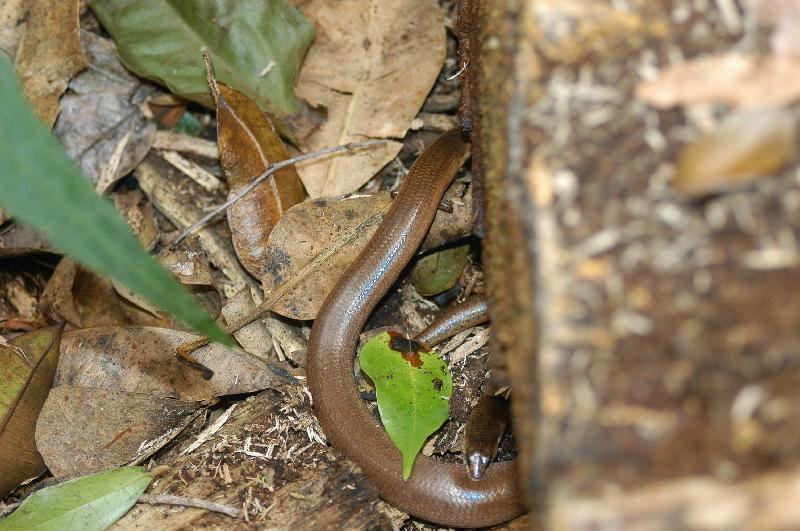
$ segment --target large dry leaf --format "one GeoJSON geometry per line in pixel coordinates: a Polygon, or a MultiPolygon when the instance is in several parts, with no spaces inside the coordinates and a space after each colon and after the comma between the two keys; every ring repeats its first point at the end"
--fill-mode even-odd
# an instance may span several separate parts
{"type": "MultiPolygon", "coordinates": [[[[209,85],[216,104],[217,118],[217,132],[220,155],[220,162],[229,183],[229,197],[237,193],[253,179],[265,171],[269,165],[289,158],[288,152],[269,118],[249,97],[213,79],[213,72],[209,70],[209,85]]],[[[287,209],[303,200],[304,196],[302,184],[295,168],[290,166],[276,172],[232,206],[227,212],[234,248],[240,261],[253,276],[260,279],[265,265],[265,249],[270,232],[287,209]]]]}
{"type": "MultiPolygon", "coordinates": [[[[317,38],[309,50],[298,78],[296,93],[312,104],[326,107],[328,120],[307,138],[306,144],[312,149],[375,138],[403,138],[434,83],[443,63],[446,43],[443,14],[436,0],[346,0],[335,2],[312,0],[299,6],[302,12],[317,28],[317,38]]],[[[399,142],[389,142],[383,147],[307,162],[298,168],[310,197],[337,196],[355,191],[398,154],[401,146],[399,142]]]]}
{"type": "MultiPolygon", "coordinates": [[[[319,199],[301,204],[289,210],[272,232],[267,250],[268,266],[262,282],[266,299],[280,297],[270,308],[279,314],[296,319],[313,319],[327,295],[367,243],[378,227],[392,201],[388,192],[370,195],[341,199],[319,199]]],[[[469,234],[471,227],[471,194],[463,195],[464,185],[456,182],[444,196],[453,206],[453,213],[438,211],[428,235],[419,250],[423,251],[469,234]]]]}
{"type": "Polygon", "coordinates": [[[35,446],[34,431],[37,418],[53,381],[58,357],[60,331],[56,329],[43,329],[14,338],[7,347],[0,344],[0,498],[4,496],[21,482],[37,475],[44,470],[44,464],[35,446]]]}
{"type": "Polygon", "coordinates": [[[130,173],[148,153],[153,142],[156,126],[153,122],[145,121],[136,105],[130,103],[126,94],[117,92],[98,92],[84,95],[66,95],[61,102],[62,108],[54,129],[56,136],[60,139],[68,154],[96,187],[101,183],[101,192],[105,191],[114,181],[130,173]],[[104,178],[104,172],[116,151],[119,162],[110,178],[104,178]]]}
{"type": "Polygon", "coordinates": [[[195,360],[214,374],[206,380],[207,371],[176,358],[176,349],[179,345],[197,340],[199,336],[190,332],[152,327],[99,327],[64,333],[61,344],[61,358],[54,385],[80,385],[147,394],[162,397],[175,397],[184,400],[200,400],[231,394],[247,393],[295,381],[287,372],[238,349],[228,349],[214,342],[191,353],[195,360]]]}
{"type": "Polygon", "coordinates": [[[200,403],[113,390],[88,387],[60,386],[51,390],[43,407],[36,425],[36,444],[50,472],[57,478],[69,478],[123,465],[140,463],[164,446],[193,421],[202,410],[200,403]]]}
{"type": "Polygon", "coordinates": [[[69,257],[63,257],[47,284],[40,300],[40,311],[54,321],[66,321],[79,328],[108,325],[136,325],[167,326],[173,323],[168,316],[148,311],[120,297],[114,289],[112,281],[106,277],[88,270],[78,265],[69,257]]]}
{"type": "Polygon", "coordinates": [[[636,97],[657,108],[669,108],[673,106],[720,102],[742,109],[751,109],[788,104],[800,98],[800,57],[782,57],[770,56],[760,59],[753,55],[737,52],[728,52],[705,56],[665,68],[655,79],[641,82],[636,86],[636,97]]]}
{"type": "Polygon", "coordinates": [[[59,99],[66,88],[70,78],[87,65],[81,48],[79,34],[79,0],[63,0],[55,2],[48,0],[31,0],[29,4],[28,23],[19,45],[15,61],[15,69],[20,79],[24,94],[32,105],[37,115],[48,127],[52,127],[59,110],[59,99]]]}

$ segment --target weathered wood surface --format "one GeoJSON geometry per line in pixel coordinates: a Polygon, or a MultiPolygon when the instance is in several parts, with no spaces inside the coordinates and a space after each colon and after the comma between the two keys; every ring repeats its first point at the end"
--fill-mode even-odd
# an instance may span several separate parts
{"type": "Polygon", "coordinates": [[[312,415],[308,396],[301,386],[288,386],[281,392],[268,390],[239,404],[223,427],[207,442],[184,457],[179,453],[195,439],[190,438],[153,464],[170,466],[170,471],[155,481],[148,493],[194,497],[234,506],[242,511],[237,519],[199,509],[161,505],[138,504],[112,528],[122,530],[239,529],[391,529],[396,512],[381,501],[368,481],[351,462],[336,458],[331,450],[319,442],[320,429],[312,415]]]}
{"type": "MultiPolygon", "coordinates": [[[[752,2],[528,0],[480,1],[471,48],[481,52],[470,64],[477,92],[476,129],[486,187],[488,244],[484,247],[495,329],[510,358],[517,434],[536,523],[551,529],[784,529],[800,527],[800,358],[800,265],[795,242],[800,229],[800,194],[797,163],[751,186],[700,201],[683,198],[668,184],[680,149],[731,111],[723,104],[657,110],[637,98],[633,91],[642,78],[676,62],[734,49],[759,56],[767,54],[771,29],[755,19],[752,2]]],[[[786,112],[797,113],[797,102],[785,107],[786,112]]]]}

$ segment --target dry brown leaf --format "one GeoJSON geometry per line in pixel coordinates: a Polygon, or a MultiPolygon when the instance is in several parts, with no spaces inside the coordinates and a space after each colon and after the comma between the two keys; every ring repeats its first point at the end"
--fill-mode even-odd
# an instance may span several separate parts
{"type": "Polygon", "coordinates": [[[15,57],[18,44],[26,25],[26,4],[25,0],[4,0],[0,5],[0,52],[4,52],[6,56],[13,59],[15,57]]]}
{"type": "Polygon", "coordinates": [[[0,257],[7,257],[42,252],[56,252],[49,242],[41,233],[29,227],[15,223],[12,223],[7,226],[0,229],[0,257]]]}
{"type": "Polygon", "coordinates": [[[66,321],[79,328],[95,326],[129,324],[164,326],[171,326],[172,320],[163,314],[143,310],[138,306],[130,303],[118,295],[109,279],[81,267],[68,257],[64,257],[59,263],[49,281],[40,300],[40,311],[54,321],[66,321]]]}
{"type": "Polygon", "coordinates": [[[103,184],[105,190],[116,180],[130,173],[147,154],[152,145],[156,128],[155,123],[144,120],[138,108],[130,103],[125,93],[107,92],[100,92],[84,95],[67,95],[61,99],[61,111],[53,131],[61,141],[70,157],[74,160],[84,174],[96,186],[103,176],[103,171],[127,135],[117,168],[112,177],[103,184]]]}
{"type": "MultiPolygon", "coordinates": [[[[209,63],[208,80],[215,101],[217,114],[217,132],[220,155],[220,162],[229,183],[229,197],[238,192],[254,178],[263,173],[269,165],[289,158],[289,154],[268,116],[245,95],[215,80],[209,63]]],[[[287,209],[303,200],[304,196],[303,187],[296,170],[292,165],[276,172],[228,209],[227,214],[235,251],[245,269],[260,280],[265,266],[265,249],[270,232],[287,209]]]]}
{"type": "Polygon", "coordinates": [[[160,233],[152,205],[141,190],[122,188],[109,194],[113,200],[117,210],[123,216],[143,247],[149,251],[154,249],[160,238],[160,233]]]}
{"type": "Polygon", "coordinates": [[[15,68],[25,95],[40,119],[48,128],[52,127],[59,112],[59,99],[67,87],[69,80],[86,66],[86,61],[81,48],[79,34],[79,0],[64,0],[56,2],[49,0],[30,0],[27,26],[19,44],[15,60],[15,68]]]}
{"type": "Polygon", "coordinates": [[[719,102],[729,104],[741,110],[784,105],[800,99],[800,57],[782,57],[770,56],[759,60],[755,56],[739,52],[730,52],[701,57],[663,69],[656,79],[642,82],[637,85],[635,93],[638,98],[655,107],[664,109],[680,105],[690,105],[719,102]]]}
{"type": "Polygon", "coordinates": [[[749,183],[780,171],[796,156],[797,140],[795,117],[785,109],[781,108],[741,113],[732,115],[710,132],[683,148],[678,158],[676,175],[672,184],[679,192],[692,197],[700,197],[719,192],[732,187],[749,183]]]}
{"type": "Polygon", "coordinates": [[[36,425],[36,445],[51,473],[58,478],[69,478],[123,465],[140,463],[164,446],[191,423],[202,410],[201,404],[128,392],[88,387],[61,386],[52,389],[45,402],[36,425]]]}
{"type": "MultiPolygon", "coordinates": [[[[296,93],[314,106],[325,106],[328,120],[306,139],[307,147],[314,149],[375,138],[403,138],[443,65],[446,44],[443,15],[436,0],[346,0],[335,2],[312,0],[297,7],[317,29],[316,39],[310,48],[298,77],[296,93]]],[[[299,173],[311,198],[342,195],[355,191],[397,155],[401,147],[399,142],[388,142],[383,147],[307,162],[299,167],[299,173]]]]}
{"type": "MultiPolygon", "coordinates": [[[[301,204],[289,210],[273,231],[267,251],[268,266],[262,283],[267,299],[280,292],[280,300],[270,308],[277,313],[296,319],[313,319],[329,291],[333,288],[376,230],[391,202],[389,194],[380,193],[341,199],[319,199],[301,204]]],[[[453,213],[438,211],[431,229],[420,251],[469,235],[471,227],[471,194],[463,197],[464,185],[456,182],[444,196],[453,204],[453,213]]]]}
{"type": "Polygon", "coordinates": [[[10,346],[0,346],[0,415],[0,498],[4,496],[21,482],[39,474],[44,470],[44,464],[35,446],[34,431],[36,420],[52,384],[58,360],[60,329],[51,328],[38,330],[15,338],[10,342],[10,346]]]}
{"type": "Polygon", "coordinates": [[[81,45],[89,67],[75,76],[69,83],[69,89],[73,92],[80,95],[108,92],[119,93],[130,97],[139,86],[141,82],[129,72],[120,62],[114,42],[89,31],[81,30],[81,45]]]}
{"type": "Polygon", "coordinates": [[[228,349],[218,344],[210,344],[191,353],[195,360],[213,372],[213,376],[208,380],[204,379],[204,372],[177,358],[176,349],[179,345],[197,340],[199,336],[183,331],[150,327],[100,327],[66,332],[62,338],[61,359],[54,385],[80,385],[147,394],[162,397],[175,397],[184,400],[201,400],[225,395],[251,392],[287,383],[294,383],[294,379],[283,370],[238,349],[228,349]]]}

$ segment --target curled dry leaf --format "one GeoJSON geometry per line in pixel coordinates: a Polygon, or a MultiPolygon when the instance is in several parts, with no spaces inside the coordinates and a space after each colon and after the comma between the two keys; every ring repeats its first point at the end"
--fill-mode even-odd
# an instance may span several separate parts
{"type": "MultiPolygon", "coordinates": [[[[328,120],[306,139],[307,147],[315,149],[374,138],[403,138],[434,83],[443,63],[446,44],[443,15],[436,0],[348,0],[336,2],[312,0],[299,5],[299,10],[317,27],[317,38],[309,50],[299,75],[296,89],[298,94],[314,105],[326,107],[328,120]]],[[[384,147],[300,164],[299,173],[311,198],[342,195],[355,191],[397,155],[401,147],[399,142],[388,142],[384,147]]]]}
{"type": "MultiPolygon", "coordinates": [[[[217,131],[221,165],[229,182],[229,196],[239,191],[253,179],[264,172],[270,164],[288,159],[289,154],[268,116],[251,100],[243,94],[217,81],[209,62],[207,66],[210,89],[216,103],[217,119],[217,131]]],[[[265,249],[270,232],[287,209],[303,200],[304,196],[303,187],[296,170],[292,165],[276,172],[227,210],[228,220],[237,256],[248,272],[260,280],[265,264],[265,249]]]]}
{"type": "Polygon", "coordinates": [[[57,478],[69,478],[123,465],[140,463],[164,446],[191,423],[202,410],[201,404],[143,394],[88,387],[60,386],[51,390],[43,407],[36,425],[36,444],[50,472],[57,478]]]}
{"type": "Polygon", "coordinates": [[[238,349],[228,349],[216,342],[192,352],[194,359],[213,373],[210,379],[204,379],[205,372],[176,357],[176,349],[179,345],[197,340],[200,336],[184,331],[150,327],[100,327],[66,332],[62,338],[61,359],[54,385],[80,385],[147,394],[160,397],[175,397],[185,400],[201,400],[231,394],[248,393],[296,381],[283,370],[238,349]]]}
{"type": "Polygon", "coordinates": [[[104,276],[97,274],[78,265],[69,257],[63,257],[47,284],[40,300],[40,311],[52,321],[66,321],[79,328],[106,325],[132,324],[169,326],[173,322],[163,314],[147,310],[129,302],[118,295],[111,280],[104,276]]]}
{"type": "Polygon", "coordinates": [[[59,112],[59,99],[66,88],[71,77],[87,66],[81,47],[79,36],[79,0],[67,0],[56,2],[48,0],[32,0],[28,2],[29,8],[27,26],[20,42],[15,61],[15,68],[26,97],[33,107],[38,118],[48,126],[52,126],[59,112]]]}
{"type": "Polygon", "coordinates": [[[0,423],[0,498],[4,496],[21,482],[37,475],[44,470],[44,464],[35,446],[34,431],[36,420],[52,384],[58,360],[60,329],[51,328],[38,330],[15,338],[10,342],[10,346],[0,346],[0,423]]]}
{"type": "MultiPolygon", "coordinates": [[[[388,192],[342,199],[319,199],[301,204],[289,210],[273,231],[269,241],[267,269],[262,282],[266,298],[279,297],[270,308],[279,314],[296,319],[313,319],[328,293],[371,238],[392,201],[388,192]]],[[[471,227],[471,194],[463,195],[464,185],[456,182],[444,196],[453,206],[453,213],[438,211],[430,231],[420,250],[423,251],[470,234],[471,227]]]]}
{"type": "Polygon", "coordinates": [[[795,157],[797,148],[796,119],[785,108],[762,110],[732,115],[713,130],[683,148],[679,154],[673,186],[680,192],[691,197],[700,197],[719,192],[729,188],[748,183],[780,171],[795,157]]]}

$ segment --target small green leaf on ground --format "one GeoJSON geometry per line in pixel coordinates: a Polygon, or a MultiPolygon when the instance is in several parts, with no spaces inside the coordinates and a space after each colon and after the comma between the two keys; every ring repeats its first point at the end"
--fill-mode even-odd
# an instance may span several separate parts
{"type": "Polygon", "coordinates": [[[467,263],[467,258],[470,248],[470,243],[449,247],[429,254],[419,259],[413,267],[411,273],[411,282],[418,293],[424,296],[429,296],[441,293],[455,286],[467,263]]]}
{"type": "Polygon", "coordinates": [[[89,5],[116,42],[123,63],[139,75],[162,83],[175,93],[210,107],[212,103],[206,82],[202,56],[204,51],[211,56],[216,67],[218,80],[227,84],[246,94],[262,109],[279,114],[293,114],[301,108],[293,92],[294,80],[305,52],[314,37],[314,28],[287,0],[197,0],[190,2],[174,0],[95,0],[89,5]]]}
{"type": "Polygon", "coordinates": [[[230,345],[233,341],[218,328],[212,319],[164,268],[143,250],[136,238],[109,201],[97,195],[87,179],[82,177],[63,149],[44,126],[36,119],[20,90],[10,63],[0,54],[0,124],[5,124],[0,130],[0,205],[19,220],[41,231],[60,249],[91,269],[108,275],[212,339],[230,345]]]}
{"type": "Polygon", "coordinates": [[[20,529],[46,531],[80,531],[103,530],[110,526],[125,514],[148,487],[152,478],[143,467],[123,467],[101,472],[45,488],[31,495],[11,515],[0,521],[0,531],[20,529]]]}
{"type": "Polygon", "coordinates": [[[403,456],[403,479],[408,479],[415,459],[428,437],[446,421],[449,415],[449,401],[452,391],[452,379],[445,362],[430,351],[426,345],[410,340],[395,332],[384,332],[374,337],[364,345],[359,355],[360,367],[374,381],[380,416],[385,429],[403,456]]]}

